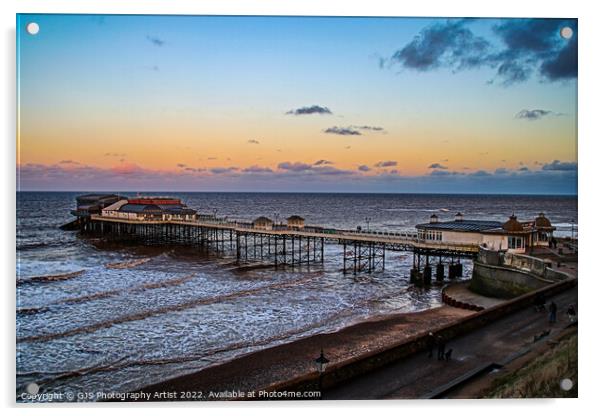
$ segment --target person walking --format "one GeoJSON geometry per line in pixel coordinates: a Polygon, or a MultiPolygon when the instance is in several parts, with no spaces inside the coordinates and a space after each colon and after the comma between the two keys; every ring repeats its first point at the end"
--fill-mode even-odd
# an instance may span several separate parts
{"type": "Polygon", "coordinates": [[[574,323],[576,320],[576,311],[575,306],[574,304],[570,304],[567,310],[567,315],[570,323],[574,323]]]}
{"type": "Polygon", "coordinates": [[[556,322],[557,308],[557,304],[556,306],[555,302],[551,301],[548,309],[549,311],[549,322],[552,324],[556,322]]]}
{"type": "Polygon", "coordinates": [[[440,336],[438,338],[438,360],[444,360],[445,358],[445,343],[444,339],[440,336]]]}
{"type": "Polygon", "coordinates": [[[436,338],[432,332],[429,332],[428,337],[427,343],[429,350],[428,358],[432,358],[433,356],[433,350],[437,342],[436,338]]]}

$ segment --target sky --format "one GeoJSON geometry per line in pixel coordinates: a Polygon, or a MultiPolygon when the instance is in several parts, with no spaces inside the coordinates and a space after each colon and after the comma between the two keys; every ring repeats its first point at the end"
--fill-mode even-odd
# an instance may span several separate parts
{"type": "Polygon", "coordinates": [[[486,19],[188,16],[26,15],[17,16],[18,107],[17,184],[19,190],[139,191],[232,191],[577,194],[577,21],[573,19],[486,19]],[[39,32],[32,36],[25,28],[31,22],[39,23],[39,32]],[[562,28],[571,28],[571,38],[561,36],[562,28]]]}

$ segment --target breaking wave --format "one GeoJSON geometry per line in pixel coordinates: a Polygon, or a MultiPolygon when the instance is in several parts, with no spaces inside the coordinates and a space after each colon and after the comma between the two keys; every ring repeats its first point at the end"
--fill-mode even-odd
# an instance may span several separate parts
{"type": "Polygon", "coordinates": [[[144,259],[139,259],[122,262],[113,263],[109,263],[105,265],[106,268],[111,269],[127,269],[136,267],[145,263],[146,263],[152,259],[150,258],[142,258],[144,259]]]}
{"type": "Polygon", "coordinates": [[[24,278],[17,279],[16,285],[19,286],[26,284],[41,283],[46,283],[51,282],[68,280],[79,276],[83,274],[86,270],[80,270],[73,272],[68,273],[53,275],[48,275],[36,276],[24,278]]]}
{"type": "Polygon", "coordinates": [[[107,321],[99,322],[91,325],[80,327],[63,332],[34,335],[18,338],[16,342],[33,342],[46,341],[70,336],[82,333],[89,333],[123,323],[142,320],[152,316],[160,315],[172,312],[176,312],[204,305],[222,302],[244,296],[255,294],[265,290],[294,286],[315,279],[319,273],[313,273],[308,276],[290,281],[282,282],[260,286],[255,288],[243,290],[224,295],[205,297],[183,303],[145,311],[120,317],[107,321]]]}

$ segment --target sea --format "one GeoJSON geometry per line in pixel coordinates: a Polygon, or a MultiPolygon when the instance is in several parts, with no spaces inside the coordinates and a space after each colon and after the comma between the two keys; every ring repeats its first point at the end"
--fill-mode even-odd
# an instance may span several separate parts
{"type": "MultiPolygon", "coordinates": [[[[78,393],[125,392],[230,360],[238,356],[319,333],[330,332],[374,316],[425,310],[440,306],[441,285],[419,289],[408,282],[412,253],[387,252],[385,270],[369,274],[342,274],[342,247],[334,243],[325,245],[325,263],[299,269],[240,269],[231,257],[222,257],[183,248],[109,245],[97,238],[84,237],[73,231],[63,231],[58,227],[74,219],[69,212],[75,207],[75,196],[86,192],[17,192],[16,267],[16,384],[18,401],[28,401],[20,395],[32,382],[39,386],[41,393],[63,393],[76,398],[78,393]]],[[[200,212],[246,221],[263,215],[279,221],[295,214],[306,218],[306,224],[338,228],[396,232],[413,231],[416,224],[427,222],[433,213],[447,221],[460,211],[466,219],[505,220],[514,212],[520,220],[534,219],[541,211],[553,222],[558,236],[578,236],[577,197],[571,196],[284,193],[169,193],[200,212]]],[[[471,277],[471,261],[465,261],[463,280],[471,277]]]]}

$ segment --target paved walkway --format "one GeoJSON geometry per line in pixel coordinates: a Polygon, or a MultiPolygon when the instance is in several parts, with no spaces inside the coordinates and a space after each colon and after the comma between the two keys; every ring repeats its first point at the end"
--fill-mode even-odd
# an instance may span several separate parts
{"type": "Polygon", "coordinates": [[[551,331],[550,335],[562,330],[568,323],[565,311],[570,303],[577,305],[577,286],[551,298],[558,306],[558,322],[551,326],[547,320],[547,313],[537,312],[531,307],[511,314],[477,330],[448,342],[445,348],[453,350],[452,359],[448,362],[436,360],[436,350],[434,358],[428,358],[427,352],[420,352],[387,367],[357,378],[345,384],[323,392],[323,399],[403,399],[428,397],[454,380],[493,363],[504,363],[514,356],[527,352],[534,345],[534,336],[547,330],[551,331]]]}

